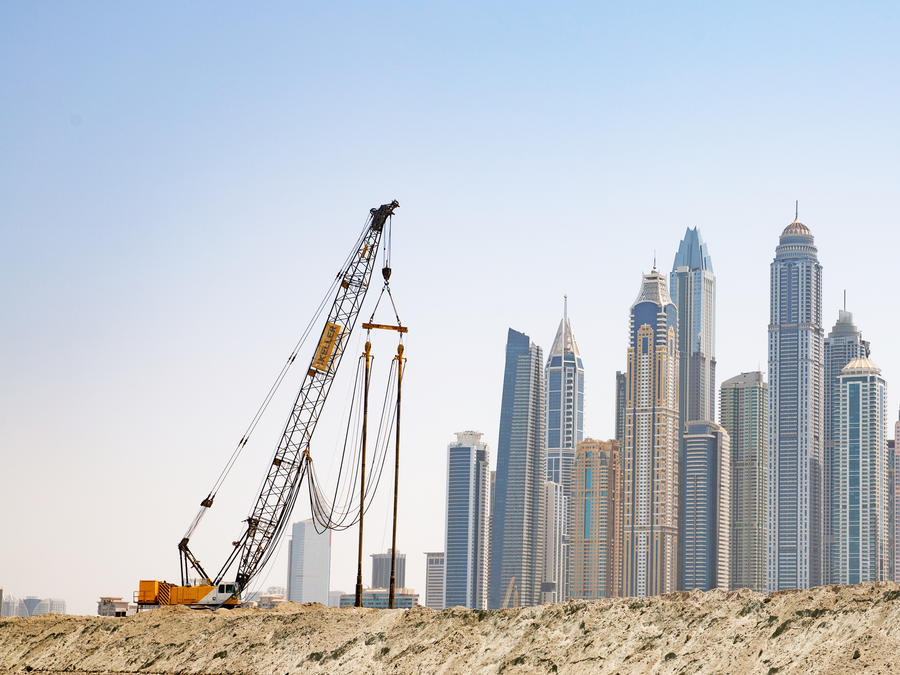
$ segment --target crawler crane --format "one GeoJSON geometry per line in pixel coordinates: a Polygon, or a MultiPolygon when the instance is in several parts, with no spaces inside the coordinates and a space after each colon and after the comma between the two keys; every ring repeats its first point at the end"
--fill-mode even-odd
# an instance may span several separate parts
{"type": "MultiPolygon", "coordinates": [[[[232,607],[241,604],[241,594],[268,562],[289,520],[303,481],[311,462],[309,455],[310,442],[357,320],[368,289],[385,228],[399,203],[394,201],[371,210],[366,226],[334,282],[334,298],[309,365],[258,496],[239,539],[234,541],[231,553],[214,576],[208,573],[190,550],[190,539],[202,518],[213,504],[218,489],[240,450],[247,444],[249,432],[258,420],[259,412],[237,447],[224,471],[200,505],[200,509],[178,545],[181,573],[181,584],[155,580],[141,580],[134,599],[139,606],[160,605],[186,605],[196,607],[232,607]],[[236,562],[237,566],[234,576],[229,576],[236,562]],[[191,576],[200,581],[192,584],[191,576]]],[[[298,354],[296,348],[282,372],[281,378],[298,354]]],[[[386,283],[391,273],[387,261],[383,272],[386,283]]],[[[271,392],[261,410],[271,398],[271,392]]]]}

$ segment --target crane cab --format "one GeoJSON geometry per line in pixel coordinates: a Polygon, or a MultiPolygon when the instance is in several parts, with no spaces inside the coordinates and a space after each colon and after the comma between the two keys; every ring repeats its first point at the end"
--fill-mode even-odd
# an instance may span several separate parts
{"type": "Polygon", "coordinates": [[[182,586],[155,580],[140,580],[139,585],[139,590],[134,593],[134,602],[140,607],[175,605],[184,605],[196,608],[212,608],[223,607],[232,608],[240,605],[240,596],[238,586],[234,583],[222,583],[217,585],[201,584],[190,586],[182,586]]]}

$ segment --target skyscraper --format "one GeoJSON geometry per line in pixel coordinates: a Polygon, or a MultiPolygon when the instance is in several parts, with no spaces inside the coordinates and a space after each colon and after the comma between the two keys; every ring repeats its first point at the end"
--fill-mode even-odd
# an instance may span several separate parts
{"type": "Polygon", "coordinates": [[[615,596],[619,593],[621,562],[621,537],[619,531],[619,521],[621,501],[621,477],[618,445],[616,441],[600,441],[586,439],[578,444],[573,472],[571,506],[573,529],[570,539],[570,597],[578,599],[592,599],[615,596]]]}
{"type": "Polygon", "coordinates": [[[684,590],[721,588],[727,590],[729,586],[731,506],[730,483],[730,445],[728,433],[724,428],[712,422],[694,422],[688,422],[683,438],[683,453],[680,518],[683,522],[681,581],[684,590]]]}
{"type": "Polygon", "coordinates": [[[758,592],[766,592],[766,516],[768,437],[768,391],[762,372],[747,372],[722,382],[720,397],[720,423],[729,434],[731,450],[731,563],[730,585],[732,589],[749,588],[758,592]]]}
{"type": "Polygon", "coordinates": [[[620,371],[616,371],[615,417],[615,437],[620,449],[624,447],[625,412],[626,396],[626,374],[620,371]]]}
{"type": "Polygon", "coordinates": [[[447,499],[444,568],[444,598],[447,606],[460,606],[475,609],[486,609],[488,601],[489,522],[490,476],[488,446],[484,443],[480,431],[457,432],[457,440],[448,446],[447,473],[447,499]]]}
{"type": "Polygon", "coordinates": [[[869,343],[863,340],[861,334],[853,322],[852,314],[845,309],[840,310],[837,322],[824,341],[824,450],[823,459],[824,477],[823,564],[825,576],[824,583],[837,583],[838,574],[837,565],[837,558],[834,554],[835,529],[836,525],[834,521],[838,486],[837,482],[838,476],[834,469],[835,457],[840,425],[840,396],[839,377],[843,368],[854,358],[867,357],[869,353],[869,343]]]}
{"type": "Polygon", "coordinates": [[[331,541],[331,530],[326,530],[320,534],[316,530],[312,518],[292,524],[292,537],[289,542],[289,554],[286,592],[288,601],[305,602],[318,602],[324,605],[329,603],[331,541]]]}
{"type": "Polygon", "coordinates": [[[543,485],[542,497],[543,503],[541,524],[539,529],[543,539],[542,545],[543,555],[543,574],[540,601],[546,603],[562,601],[567,598],[567,582],[566,577],[568,554],[568,498],[564,495],[563,485],[547,479],[543,485]]]}
{"type": "Polygon", "coordinates": [[[893,567],[894,581],[900,583],[900,452],[897,448],[897,439],[900,439],[900,419],[895,423],[894,432],[895,434],[892,478],[893,478],[892,504],[893,516],[893,567]]]}
{"type": "Polygon", "coordinates": [[[822,320],[822,271],[811,231],[796,219],[782,231],[770,272],[770,321],[768,331],[769,404],[769,433],[767,545],[767,583],[769,590],[810,587],[821,584],[823,578],[822,545],[823,534],[824,354],[822,320]]]}
{"type": "MultiPolygon", "coordinates": [[[[571,471],[575,456],[575,446],[583,437],[584,409],[584,369],[581,357],[568,316],[566,299],[564,303],[564,312],[548,357],[545,370],[546,414],[546,435],[547,479],[561,486],[563,499],[567,502],[570,496],[571,471]]],[[[567,594],[567,544],[566,537],[569,530],[567,509],[556,510],[559,523],[549,523],[543,532],[555,534],[559,541],[545,539],[545,559],[544,582],[553,586],[549,600],[563,600],[567,594]],[[551,569],[545,568],[548,562],[554,563],[551,569]],[[547,559],[548,553],[553,553],[552,560],[547,559]],[[560,556],[554,558],[556,550],[560,556]]]]}
{"type": "Polygon", "coordinates": [[[490,561],[490,606],[532,605],[539,603],[543,556],[539,528],[542,506],[541,492],[546,475],[543,358],[542,350],[525,335],[509,328],[508,335],[498,443],[498,457],[494,490],[490,561]]]}
{"type": "Polygon", "coordinates": [[[678,558],[678,497],[679,475],[678,352],[677,311],[669,296],[665,278],[654,268],[650,274],[643,275],[641,290],[630,311],[629,347],[627,354],[625,442],[623,454],[623,554],[622,587],[624,596],[645,596],[671,592],[676,589],[678,558]]]}
{"type": "Polygon", "coordinates": [[[696,227],[687,229],[676,254],[670,276],[670,294],[677,308],[678,320],[679,382],[679,414],[682,434],[686,423],[693,421],[711,421],[715,419],[715,313],[716,287],[712,264],[708,249],[696,227]]]}
{"type": "MultiPolygon", "coordinates": [[[[388,589],[390,584],[390,573],[391,567],[392,549],[389,548],[386,553],[371,554],[372,562],[372,583],[371,588],[380,589],[388,589]]],[[[398,552],[396,556],[395,565],[395,589],[405,588],[405,569],[406,555],[398,552]]]]}
{"type": "Polygon", "coordinates": [[[440,610],[445,609],[444,596],[445,552],[426,552],[426,581],[425,604],[429,609],[440,610]]]}
{"type": "Polygon", "coordinates": [[[888,496],[889,524],[889,546],[891,567],[890,576],[890,580],[897,582],[897,567],[899,562],[897,556],[897,500],[896,487],[897,473],[896,444],[895,439],[888,439],[887,444],[888,470],[888,483],[889,487],[888,496]]]}
{"type": "Polygon", "coordinates": [[[869,358],[854,358],[843,368],[839,377],[840,424],[834,471],[838,478],[835,484],[835,503],[834,524],[837,583],[848,584],[890,580],[889,485],[886,430],[886,386],[880,370],[869,358]]]}

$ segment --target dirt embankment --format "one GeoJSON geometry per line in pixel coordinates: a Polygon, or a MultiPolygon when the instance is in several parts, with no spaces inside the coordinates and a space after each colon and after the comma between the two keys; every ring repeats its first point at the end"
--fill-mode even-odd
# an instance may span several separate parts
{"type": "Polygon", "coordinates": [[[0,672],[153,673],[471,673],[620,673],[629,672],[790,673],[866,671],[885,674],[900,670],[900,585],[869,584],[853,587],[827,587],[762,596],[748,591],[673,594],[657,598],[575,602],[498,611],[446,610],[438,613],[424,608],[390,611],[343,609],[288,603],[273,611],[246,609],[213,612],[174,608],[142,613],[129,619],[58,616],[0,620],[0,672]]]}

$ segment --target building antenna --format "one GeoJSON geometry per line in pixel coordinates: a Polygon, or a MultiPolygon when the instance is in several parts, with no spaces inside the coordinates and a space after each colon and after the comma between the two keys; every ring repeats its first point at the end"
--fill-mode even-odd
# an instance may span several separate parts
{"type": "Polygon", "coordinates": [[[562,352],[563,360],[565,360],[565,356],[567,349],[568,326],[567,311],[567,294],[564,294],[564,310],[563,333],[563,337],[562,352]]]}
{"type": "Polygon", "coordinates": [[[654,249],[653,254],[653,270],[656,271],[657,265],[657,258],[656,249],[654,249]]]}
{"type": "Polygon", "coordinates": [[[846,312],[847,306],[847,293],[846,289],[844,289],[843,294],[843,307],[845,312],[846,312]]]}
{"type": "Polygon", "coordinates": [[[799,214],[799,200],[795,200],[795,222],[797,222],[799,217],[798,212],[799,214]]]}

